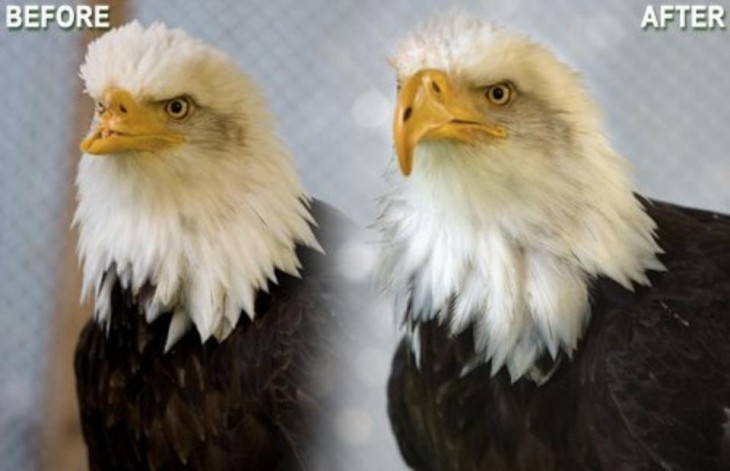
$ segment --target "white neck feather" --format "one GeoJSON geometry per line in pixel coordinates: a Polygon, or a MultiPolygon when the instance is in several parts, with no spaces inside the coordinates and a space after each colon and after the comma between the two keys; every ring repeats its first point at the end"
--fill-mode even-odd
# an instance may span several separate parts
{"type": "MultiPolygon", "coordinates": [[[[298,244],[319,248],[310,227],[313,222],[307,200],[286,153],[273,138],[255,141],[256,156],[246,156],[246,149],[235,149],[236,155],[213,149],[205,155],[184,150],[164,155],[144,154],[95,157],[84,155],[80,163],[78,178],[79,202],[75,220],[80,229],[79,251],[83,264],[83,298],[93,289],[96,301],[96,319],[107,324],[112,314],[109,295],[116,280],[136,295],[145,283],[154,287],[154,295],[139,308],[151,323],[161,312],[173,312],[166,349],[170,348],[193,323],[204,341],[212,335],[220,340],[225,338],[237,324],[242,310],[253,319],[256,291],[267,290],[270,281],[276,281],[275,270],[297,276],[300,266],[295,250],[298,244]]],[[[262,118],[261,129],[251,122],[251,136],[268,136],[268,120],[262,118]]]]}
{"type": "Polygon", "coordinates": [[[596,276],[607,276],[630,290],[633,283],[647,284],[646,269],[663,269],[655,255],[661,251],[653,239],[655,225],[632,193],[625,162],[610,149],[603,139],[594,137],[590,145],[579,150],[570,169],[554,169],[555,175],[531,175],[531,160],[545,157],[526,150],[501,151],[494,155],[471,154],[449,144],[435,143],[419,146],[415,172],[385,199],[384,212],[377,223],[384,240],[379,271],[385,286],[396,295],[396,309],[405,316],[407,303],[411,303],[413,320],[419,321],[436,317],[449,324],[454,334],[473,324],[477,349],[486,361],[491,360],[493,374],[505,365],[514,380],[524,376],[546,350],[555,358],[560,349],[571,356],[589,320],[589,281],[596,276]],[[524,165],[504,165],[516,161],[524,165]]]}

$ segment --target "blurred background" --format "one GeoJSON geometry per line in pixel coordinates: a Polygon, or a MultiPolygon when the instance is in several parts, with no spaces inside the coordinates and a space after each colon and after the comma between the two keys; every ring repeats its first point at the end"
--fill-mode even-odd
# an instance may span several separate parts
{"type": "MultiPolygon", "coordinates": [[[[393,159],[389,129],[396,85],[386,60],[398,38],[436,12],[459,7],[518,29],[549,45],[584,74],[586,82],[605,110],[607,131],[616,147],[635,165],[638,190],[649,196],[730,213],[730,99],[730,37],[728,31],[642,31],[640,25],[646,1],[465,0],[458,2],[427,0],[327,1],[323,0],[211,1],[179,0],[157,1],[110,1],[113,20],[117,24],[137,17],[145,24],[158,20],[183,29],[227,52],[260,83],[278,119],[280,134],[291,149],[306,186],[314,196],[332,203],[364,226],[377,214],[375,197],[384,190],[383,174],[393,159]]],[[[0,313],[0,470],[83,470],[83,450],[76,417],[71,361],[79,325],[88,318],[88,307],[79,306],[74,234],[69,229],[74,202],[73,183],[79,142],[90,120],[91,102],[83,98],[77,72],[90,33],[60,31],[54,25],[45,31],[0,31],[0,313]]],[[[358,340],[346,354],[353,377],[351,390],[341,400],[335,422],[340,440],[352,450],[346,470],[403,470],[385,415],[385,384],[397,333],[387,300],[376,301],[360,312],[356,327],[358,340]]],[[[349,248],[361,261],[357,270],[345,272],[354,281],[366,280],[372,261],[374,235],[349,248]]]]}

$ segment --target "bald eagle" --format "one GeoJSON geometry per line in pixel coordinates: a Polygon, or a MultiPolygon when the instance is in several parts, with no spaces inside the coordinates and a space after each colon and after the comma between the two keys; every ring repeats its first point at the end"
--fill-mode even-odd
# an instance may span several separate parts
{"type": "Polygon", "coordinates": [[[264,470],[305,468],[326,392],[318,383],[327,354],[327,328],[333,314],[329,301],[334,295],[322,248],[338,242],[340,215],[322,204],[312,201],[302,188],[289,157],[274,131],[274,124],[260,93],[229,57],[180,30],[157,23],[145,28],[136,21],[105,34],[90,45],[80,74],[97,108],[88,135],[81,144],[83,152],[77,175],[78,207],[74,218],[79,230],[79,251],[83,266],[83,295],[94,292],[95,315],[82,332],[75,356],[78,397],[91,470],[131,469],[264,470]]]}
{"type": "Polygon", "coordinates": [[[376,224],[382,236],[380,279],[395,298],[403,335],[393,361],[388,388],[390,421],[406,463],[417,470],[693,470],[730,469],[728,422],[730,399],[730,220],[728,216],[647,199],[633,192],[626,161],[614,151],[603,132],[598,108],[584,88],[577,74],[545,48],[520,34],[459,14],[438,17],[401,42],[393,59],[399,85],[394,121],[394,141],[403,178],[395,179],[376,224]]]}

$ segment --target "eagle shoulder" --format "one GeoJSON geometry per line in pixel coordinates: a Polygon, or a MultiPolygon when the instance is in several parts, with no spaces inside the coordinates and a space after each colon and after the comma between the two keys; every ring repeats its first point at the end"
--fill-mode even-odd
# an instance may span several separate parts
{"type": "Polygon", "coordinates": [[[646,208],[658,226],[657,238],[664,252],[660,257],[667,271],[650,273],[651,286],[637,289],[636,293],[618,294],[617,287],[605,281],[598,283],[594,292],[594,323],[589,329],[582,366],[587,398],[584,402],[586,417],[594,417],[591,431],[597,453],[610,469],[623,469],[644,462],[673,469],[724,469],[730,466],[726,453],[730,440],[723,428],[730,403],[730,243],[730,217],[709,212],[650,201],[646,208]]]}

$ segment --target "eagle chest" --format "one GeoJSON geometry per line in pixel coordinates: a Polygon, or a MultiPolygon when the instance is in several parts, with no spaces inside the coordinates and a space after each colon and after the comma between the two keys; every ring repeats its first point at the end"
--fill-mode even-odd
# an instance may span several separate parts
{"type": "Polygon", "coordinates": [[[297,452],[291,441],[305,420],[302,406],[303,372],[307,370],[304,351],[310,347],[305,339],[308,332],[297,300],[282,307],[278,298],[284,295],[275,290],[257,300],[257,321],[243,320],[223,343],[212,340],[202,345],[196,331],[189,332],[167,353],[163,355],[169,315],[164,315],[151,324],[147,323],[128,294],[117,285],[112,294],[112,314],[108,333],[96,321],[89,322],[81,335],[75,361],[84,435],[88,442],[92,469],[175,469],[184,464],[190,469],[238,469],[243,462],[257,469],[277,469],[296,459],[297,452]]]}

